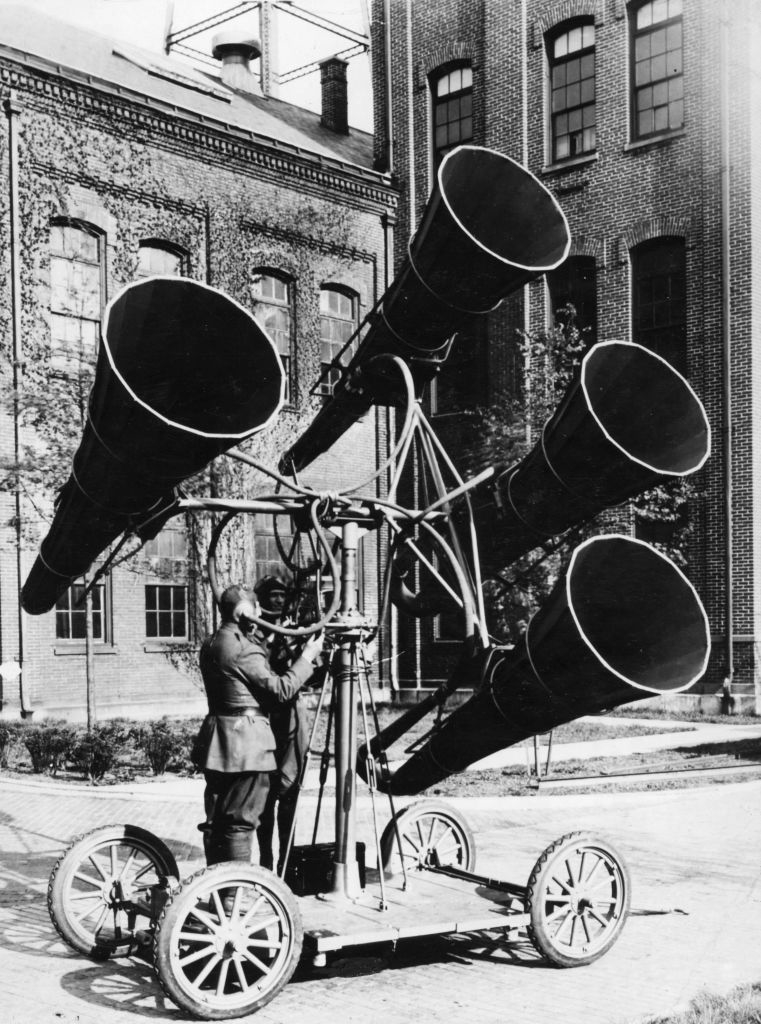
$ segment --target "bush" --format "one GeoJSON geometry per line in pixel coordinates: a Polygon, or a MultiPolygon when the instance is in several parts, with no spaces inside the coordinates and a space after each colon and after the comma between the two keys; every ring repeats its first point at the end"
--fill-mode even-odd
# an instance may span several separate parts
{"type": "Polygon", "coordinates": [[[94,726],[92,730],[79,736],[71,751],[71,762],[93,783],[100,782],[115,765],[128,732],[118,722],[94,726]]]}
{"type": "Polygon", "coordinates": [[[140,750],[144,753],[154,774],[159,775],[164,774],[172,761],[179,755],[186,753],[186,741],[183,734],[184,730],[164,718],[145,726],[140,726],[132,730],[131,734],[140,750]]]}
{"type": "Polygon", "coordinates": [[[23,741],[31,757],[33,772],[44,773],[54,776],[64,766],[76,739],[76,734],[74,729],[62,723],[32,726],[23,730],[23,741]]]}
{"type": "Polygon", "coordinates": [[[5,722],[0,722],[0,768],[8,768],[9,762],[10,754],[17,741],[19,728],[15,723],[5,722]]]}

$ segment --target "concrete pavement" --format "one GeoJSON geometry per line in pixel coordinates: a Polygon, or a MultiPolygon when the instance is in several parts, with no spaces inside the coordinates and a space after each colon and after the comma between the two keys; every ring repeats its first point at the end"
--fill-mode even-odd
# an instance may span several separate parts
{"type": "MultiPolygon", "coordinates": [[[[283,992],[254,1018],[261,1024],[284,1024],[308,1019],[311,1024],[406,1024],[411,1020],[467,1020],[469,1024],[623,1024],[685,1005],[702,987],[721,992],[739,983],[759,981],[761,970],[761,781],[679,791],[450,800],[464,812],[475,833],[479,871],[524,884],[540,852],[560,834],[588,828],[615,842],[628,861],[633,883],[632,914],[619,941],[605,957],[585,969],[559,970],[547,966],[524,944],[506,946],[483,935],[462,935],[402,943],[394,954],[388,947],[356,949],[317,971],[301,970],[283,992]]],[[[127,821],[149,829],[169,843],[185,876],[201,863],[197,830],[203,782],[185,779],[183,792],[171,794],[158,783],[131,793],[53,785],[32,786],[0,779],[0,1019],[6,1024],[124,1024],[144,1018],[159,1022],[183,1019],[182,1014],[164,998],[148,964],[134,957],[94,964],[63,946],[50,925],[44,899],[49,872],[73,836],[102,824],[127,821]]],[[[359,836],[372,846],[372,828],[367,797],[359,798],[359,836]]],[[[315,797],[305,797],[302,842],[310,831],[315,797]]],[[[331,807],[324,811],[319,839],[330,839],[331,807]]],[[[381,805],[382,825],[387,818],[388,805],[381,805]]]]}

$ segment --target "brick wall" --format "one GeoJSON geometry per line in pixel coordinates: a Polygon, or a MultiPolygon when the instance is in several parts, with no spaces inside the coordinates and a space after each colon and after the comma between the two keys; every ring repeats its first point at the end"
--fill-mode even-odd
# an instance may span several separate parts
{"type": "MultiPolygon", "coordinates": [[[[390,26],[383,26],[384,3],[374,3],[375,61],[377,154],[385,153],[386,95],[383,73],[390,70],[395,169],[402,182],[398,238],[409,235],[430,186],[430,98],[426,75],[449,59],[467,57],[473,65],[474,143],[494,148],[522,162],[557,196],[570,222],[574,252],[596,256],[598,338],[631,338],[630,248],[642,240],[667,235],[682,236],[686,246],[688,377],[705,404],[713,432],[713,452],[706,469],[698,474],[691,516],[695,527],[687,570],[708,610],[715,645],[710,668],[698,691],[715,692],[726,672],[726,575],[727,557],[723,374],[721,158],[720,6],[707,0],[684,0],[685,128],[649,142],[631,142],[629,122],[629,26],[624,0],[511,0],[505,3],[419,0],[413,4],[390,0],[390,26]],[[552,166],[549,153],[546,34],[570,18],[589,17],[596,27],[597,150],[588,157],[552,166]],[[392,68],[385,68],[383,31],[392,32],[392,68]]],[[[731,160],[731,261],[732,433],[735,687],[750,700],[759,695],[759,671],[755,651],[759,620],[759,446],[758,313],[753,309],[759,272],[752,258],[759,213],[759,86],[753,69],[761,9],[749,0],[732,3],[728,30],[730,107],[728,126],[731,160]]],[[[524,315],[520,295],[508,301],[489,325],[490,401],[509,387],[515,374],[514,329],[526,323],[538,329],[550,316],[545,285],[539,280],[527,289],[529,304],[524,315]]],[[[409,670],[411,684],[429,682],[409,670]]]]}
{"type": "MultiPolygon", "coordinates": [[[[320,372],[319,291],[325,285],[349,286],[358,297],[360,319],[376,302],[386,280],[386,212],[394,208],[395,194],[380,176],[304,153],[287,155],[261,140],[246,142],[240,135],[198,123],[192,132],[185,123],[85,85],[8,62],[1,66],[3,98],[15,87],[20,133],[19,168],[24,339],[49,337],[50,292],[47,235],[50,218],[61,215],[86,221],[103,231],[107,295],[111,298],[134,274],[139,240],[152,237],[174,244],[188,253],[188,275],[216,286],[251,309],[250,272],[259,267],[287,273],[293,285],[296,347],[294,398],[271,429],[244,445],[259,460],[275,468],[280,455],[311,420],[320,400],[309,393],[320,372]]],[[[112,572],[110,642],[95,645],[96,702],[100,713],[195,712],[204,706],[192,651],[181,658],[176,647],[146,639],[144,596],[145,574],[129,564],[112,572]]],[[[35,713],[82,715],[86,676],[82,643],[55,640],[55,613],[22,618],[25,693],[35,713]]],[[[365,479],[385,451],[384,420],[371,413],[302,477],[320,490],[338,490],[365,479]]],[[[20,657],[13,496],[0,490],[0,662],[20,657]]],[[[0,373],[10,373],[8,119],[0,120],[0,259],[6,272],[0,275],[0,373]]],[[[381,551],[372,534],[363,541],[364,609],[377,616],[381,551]]],[[[22,581],[31,566],[48,509],[25,498],[22,581]]],[[[261,476],[241,474],[238,479],[239,493],[255,496],[275,487],[261,476]]],[[[18,714],[18,684],[5,682],[2,691],[2,714],[18,714]]],[[[11,432],[6,418],[0,436],[1,456],[12,458],[11,432]]]]}

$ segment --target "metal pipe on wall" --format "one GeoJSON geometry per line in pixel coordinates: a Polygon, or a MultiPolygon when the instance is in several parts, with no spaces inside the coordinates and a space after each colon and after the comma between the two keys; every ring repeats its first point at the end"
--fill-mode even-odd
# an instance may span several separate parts
{"type": "Polygon", "coordinates": [[[720,19],[720,197],[721,219],[721,304],[723,379],[723,407],[722,412],[725,498],[724,507],[726,539],[725,580],[726,676],[728,682],[725,696],[729,699],[734,673],[734,597],[733,592],[734,572],[733,529],[733,452],[732,448],[733,416],[731,302],[731,235],[730,144],[729,121],[730,113],[729,90],[729,1],[723,0],[720,19]]]}
{"type": "MultiPolygon", "coordinates": [[[[12,331],[13,425],[14,462],[18,467],[20,456],[19,391],[22,363],[21,340],[21,291],[20,272],[21,262],[18,181],[18,121],[20,110],[14,90],[4,104],[9,126],[8,160],[9,186],[11,324],[12,331]]],[[[17,660],[22,672],[19,676],[19,697],[22,715],[31,713],[28,703],[23,669],[24,663],[24,612],[17,601],[17,631],[18,649],[17,660]]],[[[18,481],[15,490],[15,507],[14,511],[17,585],[19,594],[23,583],[21,509],[20,489],[18,481]]]]}

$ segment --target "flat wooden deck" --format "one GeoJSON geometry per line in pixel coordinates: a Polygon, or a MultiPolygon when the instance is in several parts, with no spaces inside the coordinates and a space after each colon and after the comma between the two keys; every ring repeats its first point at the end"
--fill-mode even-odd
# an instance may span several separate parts
{"type": "Polygon", "coordinates": [[[366,888],[356,901],[336,900],[330,897],[306,896],[298,898],[304,926],[305,949],[315,953],[324,953],[352,946],[438,934],[520,928],[528,922],[528,915],[523,912],[521,902],[508,894],[466,881],[424,871],[409,872],[407,891],[402,890],[402,877],[387,879],[385,887],[386,909],[380,910],[380,889],[377,870],[368,870],[366,888]],[[521,909],[510,911],[511,905],[521,909]]]}

